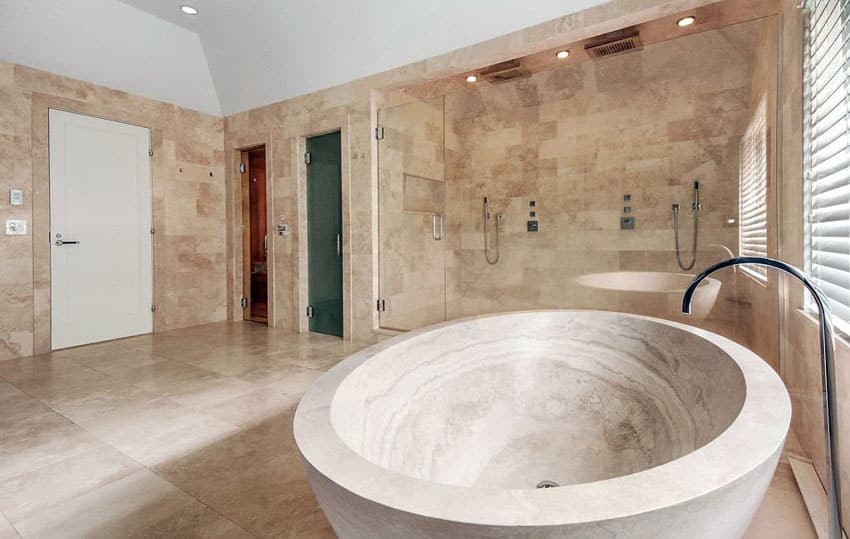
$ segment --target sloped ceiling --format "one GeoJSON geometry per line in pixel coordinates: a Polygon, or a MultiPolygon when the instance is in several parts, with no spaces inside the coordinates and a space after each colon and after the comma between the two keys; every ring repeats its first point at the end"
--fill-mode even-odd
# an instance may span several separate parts
{"type": "Polygon", "coordinates": [[[193,32],[114,0],[0,0],[0,60],[17,63],[216,115],[221,115],[221,108],[199,36],[193,32]]]}
{"type": "Polygon", "coordinates": [[[451,51],[602,3],[607,0],[237,0],[122,0],[127,3],[199,33],[223,111],[230,114],[332,86],[451,51]],[[179,9],[180,4],[191,4],[201,12],[196,16],[185,16],[179,9]]]}
{"type": "Polygon", "coordinates": [[[607,0],[129,0],[0,0],[0,58],[95,82],[207,112],[231,114],[342,83],[438,55],[600,4],[607,0]],[[189,3],[201,12],[195,16],[184,15],[178,7],[189,3]]]}

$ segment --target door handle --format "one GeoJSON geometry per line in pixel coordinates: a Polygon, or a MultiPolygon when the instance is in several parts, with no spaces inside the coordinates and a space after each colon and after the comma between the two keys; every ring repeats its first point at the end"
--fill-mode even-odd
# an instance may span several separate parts
{"type": "Polygon", "coordinates": [[[336,252],[337,256],[342,256],[342,241],[341,234],[337,234],[336,237],[336,252]]]}
{"type": "Polygon", "coordinates": [[[54,242],[56,246],[71,245],[79,244],[81,242],[77,241],[72,241],[66,240],[58,239],[54,242]]]}

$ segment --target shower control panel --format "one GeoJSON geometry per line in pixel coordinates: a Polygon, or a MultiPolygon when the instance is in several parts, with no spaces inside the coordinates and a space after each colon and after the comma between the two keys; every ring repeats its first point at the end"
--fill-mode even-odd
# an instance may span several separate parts
{"type": "Polygon", "coordinates": [[[634,230],[635,226],[635,217],[631,216],[632,210],[631,202],[632,198],[631,193],[627,193],[623,195],[624,206],[623,209],[623,215],[620,220],[620,226],[621,230],[634,230]]]}
{"type": "Polygon", "coordinates": [[[539,231],[539,222],[537,219],[537,209],[536,200],[529,200],[529,219],[527,222],[527,232],[535,232],[539,231]]]}

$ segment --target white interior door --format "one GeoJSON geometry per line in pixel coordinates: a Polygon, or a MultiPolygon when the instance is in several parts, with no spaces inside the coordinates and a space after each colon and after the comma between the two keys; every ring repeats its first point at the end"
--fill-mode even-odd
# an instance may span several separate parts
{"type": "Polygon", "coordinates": [[[51,266],[51,349],[57,349],[152,332],[152,228],[150,146],[149,129],[57,110],[49,110],[51,266]]]}

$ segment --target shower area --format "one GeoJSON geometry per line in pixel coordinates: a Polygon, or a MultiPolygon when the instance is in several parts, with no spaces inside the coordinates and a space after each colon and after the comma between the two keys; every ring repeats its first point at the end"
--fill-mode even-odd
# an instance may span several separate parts
{"type": "Polygon", "coordinates": [[[558,48],[475,71],[476,82],[466,81],[466,75],[383,92],[377,105],[378,191],[379,327],[390,332],[410,330],[446,320],[494,312],[539,309],[597,309],[645,314],[700,325],[746,344],[778,367],[776,280],[738,270],[725,272],[702,290],[700,313],[687,319],[679,315],[681,294],[693,275],[712,263],[755,247],[775,256],[775,204],[770,204],[773,182],[778,49],[776,17],[724,13],[720,3],[703,27],[677,35],[670,21],[656,21],[629,30],[632,47],[608,47],[618,54],[596,54],[591,40],[566,46],[567,58],[558,48]],[[753,152],[753,125],[766,127],[753,152]],[[763,188],[751,188],[753,174],[764,176],[763,188]]]}

